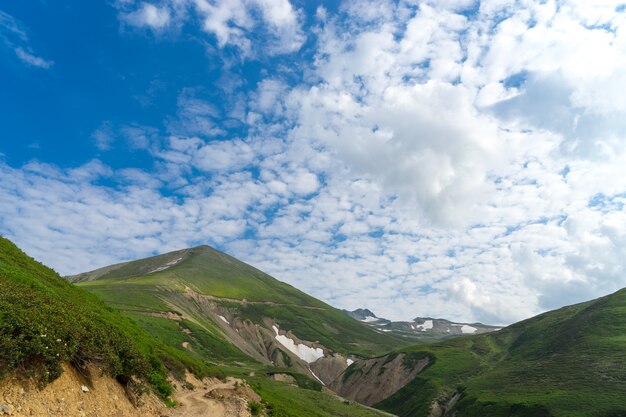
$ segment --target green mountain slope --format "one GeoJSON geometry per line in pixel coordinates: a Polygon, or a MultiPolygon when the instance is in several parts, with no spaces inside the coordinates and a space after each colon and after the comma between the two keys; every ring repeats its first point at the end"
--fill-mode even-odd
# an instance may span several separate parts
{"type": "Polygon", "coordinates": [[[122,381],[130,381],[133,375],[153,385],[162,397],[167,397],[172,391],[166,379],[168,370],[181,373],[187,368],[193,369],[200,375],[210,372],[209,368],[200,362],[181,354],[153,337],[127,318],[108,307],[94,296],[68,283],[55,272],[30,258],[9,241],[0,237],[0,377],[12,372],[20,372],[35,376],[43,386],[60,375],[62,363],[68,362],[80,367],[91,362],[98,362],[113,376],[122,381]]]}
{"type": "Polygon", "coordinates": [[[189,351],[198,358],[206,358],[218,364],[248,363],[252,362],[287,367],[329,383],[348,366],[348,359],[381,354],[409,344],[408,340],[379,331],[352,319],[336,309],[232,257],[207,246],[200,246],[136,261],[111,266],[67,278],[100,297],[108,304],[132,317],[143,327],[175,347],[189,351]],[[288,350],[278,337],[290,339],[294,345],[300,346],[300,351],[288,350]],[[314,363],[302,355],[323,352],[323,359],[314,363]]]}
{"type": "Polygon", "coordinates": [[[379,408],[404,416],[427,416],[434,412],[439,416],[542,417],[609,417],[626,416],[626,288],[606,297],[553,311],[513,325],[495,333],[466,337],[430,345],[415,346],[405,351],[415,358],[431,357],[431,365],[401,390],[377,405],[379,408]]]}

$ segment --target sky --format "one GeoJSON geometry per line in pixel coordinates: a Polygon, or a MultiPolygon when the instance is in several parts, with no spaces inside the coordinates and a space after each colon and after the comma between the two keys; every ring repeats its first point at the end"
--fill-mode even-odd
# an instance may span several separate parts
{"type": "Polygon", "coordinates": [[[0,2],[0,233],[63,275],[207,243],[341,309],[369,308],[379,316],[402,321],[418,316],[443,317],[458,321],[506,324],[555,308],[608,294],[626,285],[626,3],[609,0],[451,0],[391,1],[377,0],[317,2],[301,0],[36,0],[0,2]]]}

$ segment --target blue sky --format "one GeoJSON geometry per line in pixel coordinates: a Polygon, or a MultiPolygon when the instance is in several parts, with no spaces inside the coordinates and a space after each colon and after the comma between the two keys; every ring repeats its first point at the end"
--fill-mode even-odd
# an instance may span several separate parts
{"type": "Polygon", "coordinates": [[[95,2],[9,2],[0,6],[0,232],[64,275],[198,244],[214,245],[340,308],[366,307],[391,319],[409,319],[417,315],[505,324],[556,307],[606,294],[626,285],[626,142],[626,99],[626,19],[621,2],[487,0],[321,2],[278,0],[114,0],[95,2]]]}

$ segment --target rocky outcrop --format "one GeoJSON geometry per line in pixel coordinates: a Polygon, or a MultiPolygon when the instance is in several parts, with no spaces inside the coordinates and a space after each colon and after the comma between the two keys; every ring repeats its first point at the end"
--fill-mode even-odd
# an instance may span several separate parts
{"type": "Polygon", "coordinates": [[[339,354],[325,357],[319,359],[310,365],[311,370],[327,385],[332,385],[348,367],[347,360],[345,357],[339,354]]]}
{"type": "Polygon", "coordinates": [[[332,383],[329,388],[345,398],[367,405],[373,405],[391,396],[411,381],[430,364],[430,359],[425,357],[416,361],[408,361],[406,354],[400,353],[356,362],[346,369],[341,376],[332,383]]]}

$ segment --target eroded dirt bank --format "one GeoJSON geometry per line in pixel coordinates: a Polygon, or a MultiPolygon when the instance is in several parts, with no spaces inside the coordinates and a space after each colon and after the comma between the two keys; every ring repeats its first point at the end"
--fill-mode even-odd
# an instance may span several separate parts
{"type": "Polygon", "coordinates": [[[103,375],[96,367],[89,368],[90,378],[86,378],[72,367],[65,365],[63,374],[40,391],[33,382],[24,378],[10,377],[0,381],[0,416],[7,415],[18,417],[182,417],[210,416],[215,417],[250,417],[249,402],[262,400],[244,381],[232,378],[223,381],[208,378],[202,381],[188,374],[183,382],[175,382],[178,388],[173,397],[179,405],[168,409],[155,395],[148,393],[142,395],[137,406],[131,402],[123,386],[113,378],[103,375]],[[186,387],[194,389],[183,388],[184,381],[186,387]]]}
{"type": "Polygon", "coordinates": [[[405,362],[405,354],[400,353],[394,356],[387,356],[359,361],[350,367],[331,384],[330,388],[343,397],[367,405],[373,405],[389,397],[407,384],[429,364],[429,359],[425,358],[411,364],[405,362]]]}

